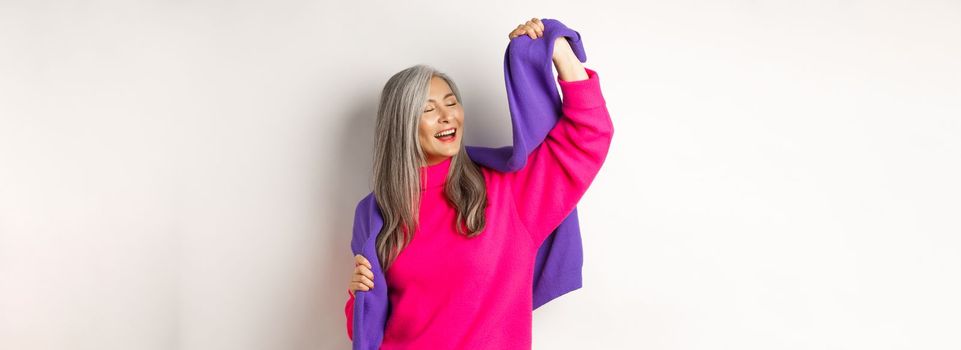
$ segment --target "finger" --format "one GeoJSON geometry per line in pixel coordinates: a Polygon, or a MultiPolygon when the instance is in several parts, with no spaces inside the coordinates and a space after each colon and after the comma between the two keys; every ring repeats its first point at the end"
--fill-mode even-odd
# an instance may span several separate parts
{"type": "Polygon", "coordinates": [[[540,19],[535,17],[535,18],[532,19],[537,25],[540,29],[542,32],[545,28],[545,26],[543,23],[540,19]]]}
{"type": "Polygon", "coordinates": [[[370,278],[369,280],[366,276],[360,275],[353,275],[351,282],[352,283],[356,284],[360,284],[370,287],[368,288],[372,288],[374,287],[374,283],[370,278]]]}
{"type": "Polygon", "coordinates": [[[528,36],[529,35],[532,39],[536,39],[536,30],[530,25],[525,25],[525,30],[528,36]]]}
{"type": "Polygon", "coordinates": [[[358,276],[360,277],[359,282],[360,282],[369,287],[372,288],[374,287],[374,284],[372,280],[367,278],[366,276],[358,276]]]}
{"type": "Polygon", "coordinates": [[[373,273],[369,268],[361,266],[361,273],[371,279],[375,278],[374,277],[373,273]]]}
{"type": "Polygon", "coordinates": [[[523,25],[518,25],[518,27],[513,30],[509,35],[509,38],[512,39],[522,34],[523,34],[523,25]]]}
{"type": "Polygon", "coordinates": [[[352,289],[355,290],[366,291],[370,290],[370,288],[362,283],[357,282],[353,282],[355,283],[352,283],[352,289]]]}
{"type": "Polygon", "coordinates": [[[355,256],[355,266],[358,265],[365,265],[369,268],[373,268],[372,267],[370,263],[366,258],[359,254],[355,256]]]}
{"type": "Polygon", "coordinates": [[[361,274],[356,274],[352,276],[351,282],[355,282],[362,283],[369,285],[371,287],[373,287],[374,283],[372,279],[365,276],[361,274]]]}
{"type": "Polygon", "coordinates": [[[543,30],[542,25],[537,22],[539,21],[535,18],[531,19],[533,20],[528,21],[528,25],[536,31],[538,37],[542,36],[543,30]]]}
{"type": "Polygon", "coordinates": [[[358,274],[366,276],[371,279],[375,278],[374,277],[373,274],[367,267],[363,266],[357,266],[355,269],[355,274],[358,274]]]}

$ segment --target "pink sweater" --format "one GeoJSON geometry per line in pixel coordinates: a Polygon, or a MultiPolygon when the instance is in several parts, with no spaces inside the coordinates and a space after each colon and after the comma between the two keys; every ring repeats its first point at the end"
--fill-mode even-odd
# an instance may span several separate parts
{"type": "MultiPolygon", "coordinates": [[[[466,238],[455,230],[456,210],[445,201],[443,189],[450,163],[450,158],[438,164],[420,168],[427,179],[420,209],[420,228],[386,273],[391,308],[381,349],[530,349],[532,345],[532,296],[534,260],[541,243],[573,210],[595,177],[606,158],[613,134],[613,127],[595,70],[586,69],[589,79],[576,81],[558,80],[563,96],[562,108],[563,114],[541,145],[530,153],[527,165],[519,172],[503,173],[482,167],[487,189],[489,205],[486,209],[487,227],[475,238],[466,238]]],[[[353,295],[345,307],[348,335],[352,340],[353,295]]]]}

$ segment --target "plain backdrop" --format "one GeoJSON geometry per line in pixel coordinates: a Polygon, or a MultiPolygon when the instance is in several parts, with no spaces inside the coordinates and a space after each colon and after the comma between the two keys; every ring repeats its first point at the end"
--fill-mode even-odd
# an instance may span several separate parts
{"type": "Polygon", "coordinates": [[[558,19],[582,34],[590,67],[598,73],[616,131],[609,158],[579,206],[585,252],[584,287],[534,311],[534,349],[959,349],[961,322],[961,66],[961,3],[954,1],[473,1],[0,1],[0,349],[143,350],[349,349],[344,311],[352,262],[349,242],[355,204],[369,191],[373,127],[379,93],[389,76],[416,63],[428,63],[451,75],[464,91],[467,145],[509,145],[510,129],[502,67],[508,32],[532,17],[558,19]]]}

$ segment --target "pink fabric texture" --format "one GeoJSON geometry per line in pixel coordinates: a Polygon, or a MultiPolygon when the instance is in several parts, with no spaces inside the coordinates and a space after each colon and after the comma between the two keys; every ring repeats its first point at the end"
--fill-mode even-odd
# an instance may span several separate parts
{"type": "MultiPolygon", "coordinates": [[[[589,79],[574,81],[557,80],[563,94],[562,116],[542,144],[529,154],[527,165],[519,171],[504,173],[482,167],[486,185],[489,205],[486,209],[487,226],[477,237],[468,238],[456,232],[456,210],[445,199],[443,189],[451,159],[420,169],[427,183],[422,192],[419,227],[410,243],[400,254],[386,274],[391,308],[381,349],[530,349],[532,345],[532,291],[534,260],[542,241],[570,214],[595,178],[606,158],[613,135],[613,125],[601,92],[598,74],[586,67],[589,79]]],[[[348,292],[349,298],[345,307],[348,336],[352,339],[353,296],[348,292]]]]}

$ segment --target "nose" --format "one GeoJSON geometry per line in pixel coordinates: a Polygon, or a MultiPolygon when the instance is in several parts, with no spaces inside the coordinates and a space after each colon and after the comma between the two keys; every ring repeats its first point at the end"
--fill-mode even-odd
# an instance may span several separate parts
{"type": "Polygon", "coordinates": [[[440,115],[440,119],[439,121],[444,123],[448,123],[451,121],[449,120],[453,118],[453,111],[447,110],[446,109],[441,111],[440,115]]]}

